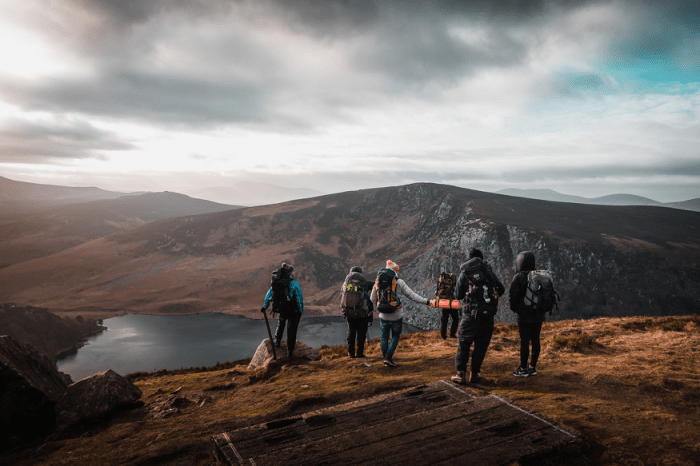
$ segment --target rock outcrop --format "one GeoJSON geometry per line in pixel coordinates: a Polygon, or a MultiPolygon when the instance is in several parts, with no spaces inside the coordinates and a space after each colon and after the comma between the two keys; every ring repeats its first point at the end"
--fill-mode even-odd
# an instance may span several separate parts
{"type": "MultiPolygon", "coordinates": [[[[253,370],[262,367],[266,367],[274,360],[273,355],[272,345],[269,339],[266,339],[261,342],[249,364],[248,369],[253,370]]],[[[295,346],[292,360],[297,359],[304,359],[312,361],[317,361],[321,359],[320,354],[315,349],[300,341],[297,341],[295,346]]],[[[281,340],[280,347],[275,347],[277,361],[289,361],[287,344],[287,340],[281,340]]]]}
{"type": "Polygon", "coordinates": [[[58,424],[62,426],[71,425],[87,419],[95,419],[107,414],[118,407],[136,402],[142,395],[142,391],[125,378],[110,369],[82,379],[70,385],[56,407],[58,424]]]}
{"type": "Polygon", "coordinates": [[[22,344],[14,338],[0,335],[0,452],[12,445],[11,438],[16,436],[17,440],[26,441],[48,433],[54,428],[56,420],[55,407],[57,402],[64,394],[71,381],[69,376],[58,371],[52,361],[32,348],[22,344]]]}

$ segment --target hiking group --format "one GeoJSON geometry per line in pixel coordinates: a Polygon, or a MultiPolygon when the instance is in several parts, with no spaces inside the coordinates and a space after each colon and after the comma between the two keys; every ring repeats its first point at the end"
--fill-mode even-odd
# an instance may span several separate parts
{"type": "MultiPolygon", "coordinates": [[[[340,306],[347,321],[347,351],[350,358],[363,358],[368,328],[373,322],[374,310],[378,312],[380,328],[380,345],[384,366],[397,367],[393,359],[402,331],[404,313],[401,296],[420,304],[441,309],[440,332],[442,338],[447,340],[448,332],[447,324],[451,320],[449,338],[459,338],[455,360],[457,373],[450,378],[457,384],[478,383],[482,380],[480,372],[494,330],[494,318],[498,310],[498,300],[505,292],[504,286],[478,249],[472,248],[469,252],[467,261],[461,264],[459,278],[453,273],[441,273],[434,299],[425,298],[416,293],[398,276],[399,265],[389,259],[378,272],[374,281],[368,280],[360,266],[353,266],[342,284],[340,306]],[[471,354],[470,377],[466,372],[471,354]]],[[[516,271],[509,289],[510,308],[516,315],[520,337],[520,363],[513,376],[526,377],[537,375],[536,367],[540,351],[540,331],[546,315],[556,304],[557,295],[549,272],[537,270],[533,252],[523,251],[516,258],[516,271]]],[[[296,340],[296,334],[303,309],[303,298],[300,286],[292,276],[294,268],[284,262],[281,267],[273,272],[271,284],[261,310],[263,314],[271,303],[273,312],[280,313],[273,343],[278,348],[286,325],[288,356],[292,358],[296,340]]]]}

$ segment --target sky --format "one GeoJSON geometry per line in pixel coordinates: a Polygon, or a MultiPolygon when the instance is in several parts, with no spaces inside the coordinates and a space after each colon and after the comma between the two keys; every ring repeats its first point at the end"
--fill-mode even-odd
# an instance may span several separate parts
{"type": "Polygon", "coordinates": [[[508,188],[548,189],[588,197],[628,192],[664,202],[700,198],[700,1],[591,1],[233,0],[0,0],[0,176],[21,181],[78,186],[93,186],[116,191],[173,191],[194,195],[202,189],[255,181],[328,193],[417,182],[437,182],[490,192],[508,188]]]}

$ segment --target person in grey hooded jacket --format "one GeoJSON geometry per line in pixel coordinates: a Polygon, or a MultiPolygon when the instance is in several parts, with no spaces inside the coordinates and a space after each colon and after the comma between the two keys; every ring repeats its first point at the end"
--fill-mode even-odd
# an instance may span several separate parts
{"type": "Polygon", "coordinates": [[[519,253],[516,260],[516,273],[509,289],[510,309],[516,314],[521,342],[520,349],[520,365],[512,374],[518,377],[525,377],[537,375],[536,365],[540,354],[540,334],[542,325],[545,320],[545,314],[528,312],[525,306],[525,295],[528,284],[528,273],[536,269],[535,255],[529,251],[524,251],[519,253]],[[530,344],[533,348],[530,356],[530,344]]]}

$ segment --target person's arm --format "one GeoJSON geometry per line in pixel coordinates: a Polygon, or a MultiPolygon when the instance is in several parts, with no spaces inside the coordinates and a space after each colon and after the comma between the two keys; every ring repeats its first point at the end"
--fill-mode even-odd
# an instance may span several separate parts
{"type": "Polygon", "coordinates": [[[304,307],[303,298],[303,294],[300,286],[296,280],[292,280],[290,283],[290,294],[292,294],[296,302],[299,313],[303,313],[304,307]]]}
{"type": "Polygon", "coordinates": [[[349,279],[350,276],[348,274],[345,279],[342,286],[341,287],[341,291],[340,300],[342,304],[343,294],[345,293],[346,289],[349,279]]]}
{"type": "Polygon", "coordinates": [[[458,276],[457,284],[455,288],[454,295],[455,299],[459,300],[463,300],[468,290],[468,281],[464,273],[460,273],[459,278],[458,276]]]}
{"type": "Polygon", "coordinates": [[[419,304],[423,304],[428,305],[430,304],[430,300],[419,295],[412,290],[408,286],[402,279],[397,279],[397,288],[401,294],[407,297],[413,301],[419,304]]]}
{"type": "Polygon", "coordinates": [[[500,281],[498,277],[493,271],[489,265],[489,273],[494,284],[495,289],[499,297],[503,295],[505,291],[505,287],[504,286],[500,281]]]}
{"type": "Polygon", "coordinates": [[[376,307],[378,299],[378,296],[376,283],[375,283],[372,289],[370,296],[370,300],[373,304],[376,307]]]}
{"type": "Polygon", "coordinates": [[[509,290],[509,299],[510,301],[509,306],[512,311],[517,313],[521,304],[525,293],[524,284],[526,287],[526,277],[523,281],[523,274],[517,273],[514,277],[509,290]]]}
{"type": "Polygon", "coordinates": [[[266,295],[264,300],[264,304],[262,309],[263,311],[267,309],[269,307],[271,299],[272,299],[272,287],[270,287],[266,295]]]}

